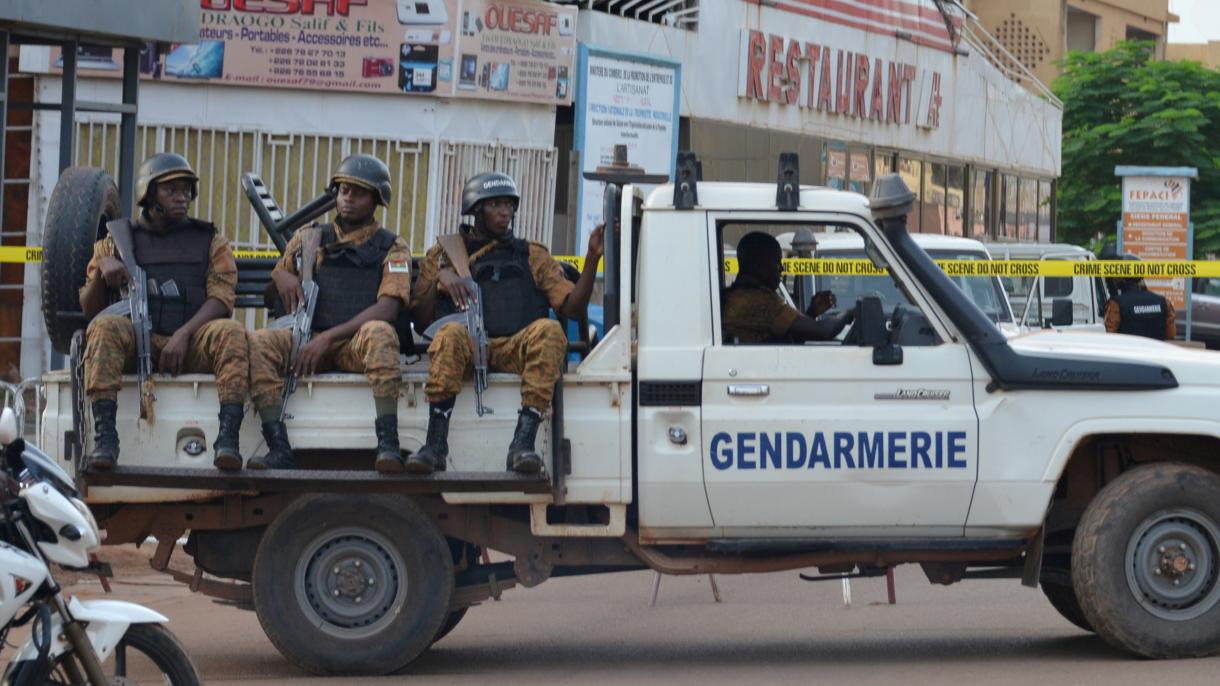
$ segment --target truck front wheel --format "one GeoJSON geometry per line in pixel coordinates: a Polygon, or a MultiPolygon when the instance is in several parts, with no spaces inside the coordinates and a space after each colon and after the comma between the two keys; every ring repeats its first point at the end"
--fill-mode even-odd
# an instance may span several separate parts
{"type": "Polygon", "coordinates": [[[359,496],[327,494],[300,497],[281,513],[266,531],[256,555],[252,579],[255,609],[266,635],[284,656],[299,667],[317,674],[389,674],[407,665],[429,647],[448,616],[454,576],[451,557],[445,539],[427,515],[409,499],[387,495],[359,496]]]}
{"type": "Polygon", "coordinates": [[[1104,487],[1088,507],[1078,527],[1073,545],[1073,587],[1087,621],[1109,644],[1142,657],[1178,658],[1210,655],[1220,651],[1220,476],[1199,467],[1170,463],[1154,463],[1126,472],[1104,487]]]}

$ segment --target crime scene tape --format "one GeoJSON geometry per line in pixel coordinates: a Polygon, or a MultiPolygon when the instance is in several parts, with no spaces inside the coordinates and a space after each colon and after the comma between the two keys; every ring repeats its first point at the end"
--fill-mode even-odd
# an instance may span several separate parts
{"type": "MultiPolygon", "coordinates": [[[[936,260],[937,264],[950,276],[981,277],[1072,277],[1076,276],[1163,279],[1201,277],[1220,277],[1220,261],[1194,260],[1153,261],[1107,260],[997,260],[968,259],[964,260],[936,260]]],[[[868,259],[800,258],[785,258],[784,274],[802,276],[876,276],[888,274],[887,269],[875,267],[868,259]]],[[[0,246],[0,263],[37,263],[42,261],[42,248],[27,246],[0,246]]],[[[279,258],[280,252],[272,250],[238,250],[233,252],[236,258],[279,258]]],[[[555,259],[583,271],[585,259],[579,256],[555,255],[555,259]]],[[[723,263],[724,273],[737,273],[738,266],[736,258],[726,258],[723,263]]]]}

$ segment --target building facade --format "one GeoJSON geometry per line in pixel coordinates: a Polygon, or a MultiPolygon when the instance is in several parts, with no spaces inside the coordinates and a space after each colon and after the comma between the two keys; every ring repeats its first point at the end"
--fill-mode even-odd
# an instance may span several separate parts
{"type": "MultiPolygon", "coordinates": [[[[524,195],[517,231],[564,254],[580,253],[580,158],[603,159],[607,151],[581,148],[590,120],[578,93],[597,61],[577,60],[576,52],[595,51],[662,66],[672,72],[670,104],[651,103],[646,129],[672,136],[674,148],[693,150],[702,161],[705,180],[774,181],[779,152],[799,153],[801,181],[867,193],[877,175],[897,171],[920,197],[916,231],[1004,240],[1053,241],[1054,183],[1060,172],[1061,107],[1030,73],[1003,63],[995,41],[971,15],[930,0],[648,0],[632,3],[584,0],[577,7],[532,0],[439,0],[406,4],[416,15],[364,22],[388,55],[348,48],[348,72],[303,60],[326,59],[318,52],[290,57],[260,43],[300,41],[339,24],[335,17],[295,17],[300,24],[290,31],[274,17],[231,17],[237,6],[220,0],[200,0],[206,43],[224,42],[224,77],[177,73],[210,68],[200,47],[189,66],[151,58],[141,87],[137,159],[164,149],[184,153],[203,177],[194,213],[217,224],[240,250],[271,247],[240,188],[241,173],[258,172],[282,206],[291,211],[321,193],[332,169],[347,153],[370,152],[388,162],[394,179],[394,201],[383,221],[421,253],[440,234],[456,230],[461,184],[474,173],[494,169],[515,175],[524,195]]],[[[57,174],[59,117],[40,112],[33,121],[27,244],[40,246],[42,221],[57,174]]],[[[114,117],[100,114],[77,117],[76,164],[116,168],[118,133],[114,117]]],[[[60,97],[55,50],[31,47],[22,49],[21,70],[33,76],[36,98],[51,102],[60,97]]],[[[42,337],[37,268],[26,268],[23,337],[27,342],[42,337]]],[[[118,101],[119,82],[100,72],[78,84],[80,99],[118,101]]],[[[51,353],[45,345],[22,345],[20,366],[25,377],[47,369],[51,353]]],[[[313,4],[318,13],[342,6],[356,13],[361,2],[313,4]]],[[[650,152],[641,141],[628,155],[635,160],[650,152]]],[[[253,327],[258,313],[238,313],[253,327]]],[[[623,93],[643,91],[626,83],[623,93]]]]}
{"type": "Polygon", "coordinates": [[[1176,22],[1178,18],[1168,10],[1168,0],[969,0],[964,4],[1009,53],[1003,59],[1022,63],[1043,84],[1051,84],[1059,72],[1058,64],[1070,50],[1097,52],[1108,50],[1124,39],[1153,41],[1155,58],[1165,59],[1169,24],[1176,22]]]}

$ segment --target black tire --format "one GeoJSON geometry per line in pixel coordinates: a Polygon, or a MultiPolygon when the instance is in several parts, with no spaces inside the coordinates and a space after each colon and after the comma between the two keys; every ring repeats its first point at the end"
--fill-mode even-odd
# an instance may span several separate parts
{"type": "MultiPolygon", "coordinates": [[[[134,624],[129,627],[116,649],[102,666],[107,677],[135,678],[141,682],[153,676],[159,676],[173,686],[199,686],[202,682],[186,650],[174,635],[165,627],[154,624],[134,624]],[[132,661],[131,651],[140,653],[142,658],[132,661]],[[121,668],[119,654],[123,655],[121,668]],[[150,674],[157,670],[160,675],[150,674]]],[[[72,652],[61,655],[57,660],[48,679],[38,679],[41,683],[54,686],[68,686],[74,684],[65,666],[66,662],[74,656],[72,652]]],[[[30,677],[22,672],[32,667],[32,663],[26,662],[11,666],[6,683],[25,683],[30,677]]]]}
{"type": "Polygon", "coordinates": [[[1074,588],[1070,586],[1043,582],[1040,586],[1044,594],[1056,611],[1065,619],[1084,631],[1096,633],[1084,615],[1076,596],[1074,588]]]}
{"type": "Polygon", "coordinates": [[[1199,467],[1173,463],[1144,465],[1123,474],[1102,489],[1084,513],[1074,539],[1072,557],[1074,590],[1085,618],[1103,639],[1117,648],[1139,656],[1151,658],[1179,658],[1211,655],[1220,651],[1220,476],[1199,467]]]}
{"type": "Polygon", "coordinates": [[[43,261],[41,293],[44,320],[53,348],[61,354],[69,354],[72,334],[86,325],[79,303],[79,290],[85,281],[87,265],[92,255],[94,241],[103,235],[105,223],[120,216],[119,192],[112,177],[102,169],[83,167],[70,167],[62,173],[50,197],[43,235],[43,261]]]}
{"type": "Polygon", "coordinates": [[[432,643],[438,642],[455,629],[467,613],[470,607],[466,607],[450,612],[445,621],[433,639],[432,643]]]}
{"type": "Polygon", "coordinates": [[[252,579],[255,610],[267,637],[290,662],[311,673],[327,675],[378,675],[392,673],[406,666],[430,646],[448,617],[455,572],[447,542],[428,516],[410,499],[392,495],[360,495],[320,494],[298,498],[267,529],[256,554],[252,579]]]}

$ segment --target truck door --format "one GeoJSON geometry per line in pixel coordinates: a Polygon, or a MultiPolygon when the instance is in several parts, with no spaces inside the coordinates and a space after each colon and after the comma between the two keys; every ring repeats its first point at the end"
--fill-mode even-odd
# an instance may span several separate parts
{"type": "MultiPolygon", "coordinates": [[[[896,307],[904,307],[900,332],[902,357],[899,364],[876,364],[873,348],[843,343],[845,331],[834,340],[797,344],[774,342],[744,345],[725,339],[723,304],[715,309],[714,339],[703,358],[702,431],[705,485],[714,523],[724,536],[761,535],[962,535],[977,475],[979,424],[973,401],[971,358],[964,345],[950,340],[943,325],[922,314],[888,277],[843,277],[832,280],[840,309],[853,306],[860,295],[879,294],[887,315],[896,307]]],[[[774,235],[793,230],[792,223],[779,227],[734,216],[710,217],[722,245],[731,249],[746,232],[763,231],[774,235]]],[[[725,286],[736,277],[721,270],[725,286]]],[[[711,255],[714,276],[719,255],[711,255]]]]}

